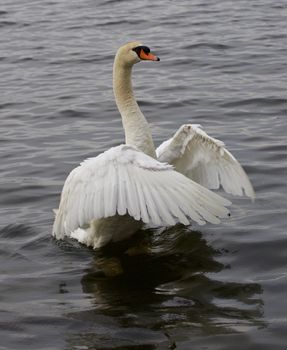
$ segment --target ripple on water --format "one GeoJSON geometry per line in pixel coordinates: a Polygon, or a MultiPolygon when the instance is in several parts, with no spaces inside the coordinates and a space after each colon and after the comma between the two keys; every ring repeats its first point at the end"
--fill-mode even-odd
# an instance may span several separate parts
{"type": "Polygon", "coordinates": [[[156,2],[103,0],[99,1],[48,1],[24,3],[19,0],[1,2],[0,16],[1,38],[1,109],[0,250],[0,327],[1,347],[9,349],[167,349],[263,349],[286,349],[286,343],[286,232],[286,38],[285,1],[279,0],[271,6],[268,1],[212,2],[156,2]],[[85,158],[96,155],[124,140],[121,122],[113,100],[112,83],[113,54],[120,44],[134,39],[142,40],[162,58],[158,64],[142,63],[135,67],[133,80],[140,105],[151,124],[157,144],[170,137],[182,123],[200,123],[210,135],[222,139],[244,166],[256,190],[256,202],[252,203],[245,199],[233,198],[232,217],[218,226],[188,227],[177,226],[169,230],[151,230],[141,232],[130,240],[94,252],[72,240],[56,241],[51,236],[53,217],[52,209],[57,207],[63,182],[69,172],[85,158]]]}

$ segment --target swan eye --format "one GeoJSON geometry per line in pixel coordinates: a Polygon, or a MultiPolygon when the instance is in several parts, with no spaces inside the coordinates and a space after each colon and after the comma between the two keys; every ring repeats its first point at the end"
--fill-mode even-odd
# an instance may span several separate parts
{"type": "Polygon", "coordinates": [[[132,49],[132,50],[136,52],[140,59],[140,55],[142,49],[146,55],[147,53],[147,56],[150,52],[150,51],[149,47],[145,46],[138,46],[132,49]]]}
{"type": "Polygon", "coordinates": [[[132,49],[132,50],[136,52],[138,56],[141,60],[158,61],[160,61],[160,59],[149,51],[151,50],[146,46],[138,46],[132,49]]]}

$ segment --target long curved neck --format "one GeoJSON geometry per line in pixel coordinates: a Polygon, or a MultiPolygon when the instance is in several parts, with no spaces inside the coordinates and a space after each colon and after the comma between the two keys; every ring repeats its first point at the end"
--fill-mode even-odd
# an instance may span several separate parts
{"type": "Polygon", "coordinates": [[[143,152],[155,158],[156,157],[155,149],[149,126],[136,101],[133,92],[131,77],[132,69],[132,65],[123,65],[117,57],[116,58],[114,63],[113,76],[113,86],[116,103],[122,118],[123,125],[125,133],[126,144],[134,145],[143,152]]]}

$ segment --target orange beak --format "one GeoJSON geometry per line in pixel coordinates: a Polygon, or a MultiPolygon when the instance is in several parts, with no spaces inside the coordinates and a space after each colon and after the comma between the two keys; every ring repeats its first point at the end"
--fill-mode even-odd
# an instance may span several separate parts
{"type": "Polygon", "coordinates": [[[159,57],[156,56],[151,53],[146,54],[142,48],[140,51],[139,57],[143,60],[159,61],[160,61],[159,57]]]}

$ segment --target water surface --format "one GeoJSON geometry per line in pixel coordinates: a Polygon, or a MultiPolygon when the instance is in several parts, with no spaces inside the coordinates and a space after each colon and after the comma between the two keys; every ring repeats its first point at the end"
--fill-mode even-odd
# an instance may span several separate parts
{"type": "Polygon", "coordinates": [[[1,215],[0,248],[0,349],[146,349],[233,349],[285,349],[287,340],[286,293],[287,284],[286,235],[287,113],[286,28],[287,4],[282,0],[275,3],[267,0],[206,2],[198,1],[120,1],[112,0],[92,1],[50,0],[38,1],[2,0],[0,6],[0,77],[1,146],[0,211],[1,215]],[[141,108],[151,124],[156,145],[170,137],[182,123],[200,123],[208,133],[224,142],[245,167],[258,195],[255,204],[246,199],[234,198],[231,218],[216,226],[177,226],[166,231],[154,230],[140,232],[130,240],[99,251],[90,250],[71,240],[56,242],[51,236],[53,218],[52,209],[57,207],[63,182],[70,170],[85,158],[96,155],[124,141],[120,118],[113,99],[111,74],[114,53],[121,44],[134,39],[144,41],[161,59],[161,63],[139,63],[134,70],[134,85],[141,108]]]}

